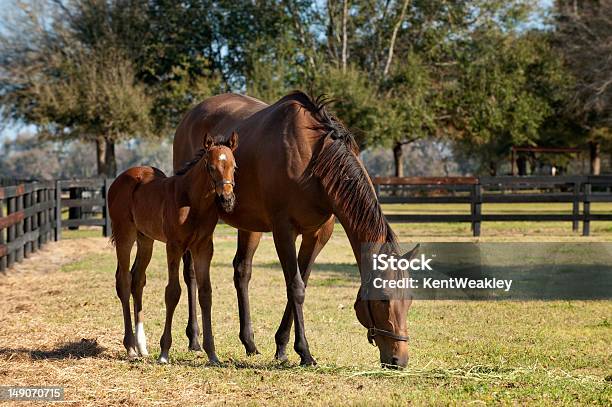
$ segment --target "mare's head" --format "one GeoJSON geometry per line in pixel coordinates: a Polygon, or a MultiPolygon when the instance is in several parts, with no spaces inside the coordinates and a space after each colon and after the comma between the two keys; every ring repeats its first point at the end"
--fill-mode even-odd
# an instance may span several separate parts
{"type": "MultiPolygon", "coordinates": [[[[362,282],[362,287],[358,293],[354,306],[357,318],[362,325],[368,329],[367,336],[369,342],[379,348],[381,366],[394,369],[406,367],[409,358],[408,349],[407,313],[412,301],[410,296],[406,295],[406,291],[396,290],[394,295],[388,295],[384,299],[370,293],[366,299],[364,294],[366,290],[362,282]],[[405,295],[396,295],[401,292],[405,295]]],[[[418,246],[409,252],[399,257],[410,260],[416,252],[418,246]]],[[[361,268],[365,266],[362,260],[361,268]]],[[[370,257],[372,253],[366,253],[370,257]]]]}
{"type": "Polygon", "coordinates": [[[204,148],[206,152],[206,169],[213,183],[217,197],[217,201],[222,209],[228,213],[232,213],[235,203],[234,185],[235,187],[234,174],[237,167],[233,153],[238,144],[238,134],[233,131],[227,142],[219,144],[215,143],[213,137],[207,134],[204,139],[204,148]]]}

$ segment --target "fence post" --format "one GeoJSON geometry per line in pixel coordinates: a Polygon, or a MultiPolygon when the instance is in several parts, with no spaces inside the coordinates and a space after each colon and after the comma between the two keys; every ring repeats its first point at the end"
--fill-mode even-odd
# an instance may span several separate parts
{"type": "Polygon", "coordinates": [[[572,211],[573,218],[572,225],[572,230],[575,232],[579,230],[579,217],[580,199],[581,185],[579,182],[575,182],[573,188],[573,199],[572,206],[573,204],[572,211]]]}
{"type": "Polygon", "coordinates": [[[103,192],[104,203],[103,210],[104,222],[103,233],[105,237],[110,237],[112,233],[112,229],[110,217],[108,211],[108,193],[111,183],[112,179],[105,178],[103,188],[104,194],[103,192]]]}
{"type": "Polygon", "coordinates": [[[473,236],[476,237],[480,236],[481,232],[481,217],[482,195],[482,185],[480,183],[473,185],[472,196],[471,214],[472,220],[472,228],[473,236]]]}
{"type": "MultiPolygon", "coordinates": [[[[15,240],[15,230],[16,226],[12,225],[7,228],[7,240],[6,238],[7,246],[15,240]]],[[[7,198],[7,214],[11,214],[15,212],[16,203],[15,202],[15,198],[7,198]]],[[[15,262],[15,252],[8,249],[7,258],[7,268],[11,268],[15,262]]]]}
{"type": "MultiPolygon", "coordinates": [[[[38,210],[40,211],[37,211],[37,218],[36,222],[37,224],[37,228],[39,231],[39,235],[37,243],[37,247],[40,248],[43,246],[44,242],[44,235],[43,231],[45,223],[44,220],[44,214],[42,210],[38,210]]],[[[42,196],[42,190],[38,190],[36,193],[36,203],[39,204],[43,202],[42,196]]]]}
{"type": "Polygon", "coordinates": [[[583,223],[583,236],[590,236],[590,209],[591,189],[591,185],[588,181],[584,186],[584,193],[583,214],[584,218],[583,223]]]}
{"type": "MultiPolygon", "coordinates": [[[[31,190],[25,193],[24,198],[23,206],[24,211],[32,206],[32,194],[31,190]]],[[[32,230],[32,216],[26,216],[24,219],[24,234],[28,235],[32,230]]],[[[29,239],[24,246],[24,258],[28,258],[32,251],[32,243],[29,239]]],[[[30,185],[31,188],[34,185],[30,185]]]]}
{"type": "MultiPolygon", "coordinates": [[[[82,219],[82,206],[68,208],[69,214],[68,219],[82,219]]],[[[82,188],[72,187],[69,190],[69,199],[82,199],[82,188]]],[[[78,224],[73,226],[69,226],[69,230],[79,230],[78,224]]]]}
{"type": "MultiPolygon", "coordinates": [[[[24,232],[24,222],[23,217],[15,226],[15,239],[18,240],[23,236],[24,232]]],[[[16,206],[16,211],[23,213],[24,203],[24,194],[20,194],[15,198],[16,206]]],[[[24,257],[24,244],[21,244],[16,250],[15,261],[19,262],[23,261],[24,257]]]]}
{"type": "MultiPolygon", "coordinates": [[[[7,256],[0,256],[0,272],[2,272],[6,269],[7,265],[7,256]]],[[[4,244],[5,242],[5,230],[0,228],[0,245],[4,244]]],[[[2,198],[0,198],[0,218],[4,217],[3,216],[4,208],[4,202],[2,198]]],[[[0,189],[1,191],[1,186],[0,189]]]]}
{"type": "Polygon", "coordinates": [[[54,206],[55,212],[55,241],[59,241],[61,239],[62,227],[62,213],[61,196],[62,192],[61,181],[55,181],[55,208],[54,206]]]}
{"type": "MultiPolygon", "coordinates": [[[[55,216],[55,210],[54,206],[51,206],[46,209],[49,223],[48,236],[48,241],[52,241],[56,237],[54,236],[55,216]]],[[[48,203],[53,203],[55,198],[55,193],[51,187],[45,189],[48,203]]]]}

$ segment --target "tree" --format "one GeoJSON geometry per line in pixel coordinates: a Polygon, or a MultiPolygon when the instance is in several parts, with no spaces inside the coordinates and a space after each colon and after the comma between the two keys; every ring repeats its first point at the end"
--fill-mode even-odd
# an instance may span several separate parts
{"type": "Polygon", "coordinates": [[[535,146],[539,144],[542,127],[548,119],[558,113],[555,109],[563,100],[568,78],[563,69],[560,60],[552,50],[545,35],[541,33],[521,33],[509,34],[493,30],[474,34],[458,57],[459,80],[449,94],[453,102],[452,117],[452,133],[462,146],[473,154],[478,154],[489,173],[495,176],[500,158],[508,156],[511,146],[535,146]]]}
{"type": "Polygon", "coordinates": [[[557,4],[556,27],[556,45],[563,55],[567,66],[574,76],[574,86],[566,109],[571,118],[585,130],[581,135],[588,142],[590,151],[591,173],[597,176],[600,172],[600,158],[601,144],[612,141],[612,65],[612,0],[586,1],[577,1],[559,0],[557,4]]]}
{"type": "Polygon", "coordinates": [[[63,8],[52,10],[50,24],[40,8],[23,6],[21,18],[15,21],[14,30],[5,32],[0,40],[2,75],[0,81],[2,113],[6,118],[37,125],[41,135],[56,140],[77,138],[95,142],[98,174],[110,177],[116,176],[115,142],[138,135],[146,136],[149,128],[149,99],[145,93],[144,86],[136,81],[134,68],[123,52],[103,37],[99,42],[86,44],[75,34],[75,30],[83,31],[96,27],[67,25],[76,18],[63,8]]]}

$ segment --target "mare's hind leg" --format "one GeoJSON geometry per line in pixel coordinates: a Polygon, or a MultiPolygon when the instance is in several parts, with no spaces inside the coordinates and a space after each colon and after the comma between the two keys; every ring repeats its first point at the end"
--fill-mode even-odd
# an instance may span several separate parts
{"type": "Polygon", "coordinates": [[[114,234],[115,236],[115,246],[117,259],[116,282],[116,292],[121,302],[124,320],[124,336],[123,343],[127,351],[129,358],[134,358],[138,356],[136,348],[136,342],[133,331],[132,326],[130,306],[130,299],[132,279],[131,273],[129,268],[130,260],[130,252],[136,238],[136,230],[130,230],[125,232],[116,230],[114,234]]]}
{"type": "MultiPolygon", "coordinates": [[[[314,233],[303,235],[298,255],[298,265],[303,282],[306,287],[312,267],[316,258],[322,249],[329,240],[333,232],[335,218],[331,217],[321,228],[314,233]]],[[[289,341],[291,327],[293,320],[293,315],[290,304],[288,301],[285,309],[282,320],[275,335],[276,348],[275,359],[282,361],[287,361],[286,348],[289,341]]]]}
{"type": "Polygon", "coordinates": [[[234,285],[236,289],[238,302],[240,325],[240,330],[239,337],[246,350],[247,355],[259,354],[259,352],[255,344],[250,312],[248,289],[249,282],[251,278],[252,266],[252,260],[259,243],[262,234],[258,232],[251,232],[238,230],[238,239],[237,250],[233,260],[234,274],[234,285]]]}
{"type": "Polygon", "coordinates": [[[146,270],[151,258],[153,247],[153,240],[139,232],[137,239],[137,254],[132,269],[132,294],[134,301],[135,329],[136,329],[136,344],[138,352],[142,356],[148,356],[145,331],[144,330],[144,320],[142,302],[143,290],[146,283],[146,270]]]}
{"type": "Polygon", "coordinates": [[[166,246],[168,273],[168,282],[165,291],[166,318],[164,331],[160,341],[161,352],[158,361],[160,363],[168,363],[169,359],[169,351],[172,341],[172,335],[171,331],[173,315],[181,294],[181,288],[179,282],[179,275],[178,275],[181,257],[184,252],[181,248],[175,245],[168,243],[166,246]]]}
{"type": "Polygon", "coordinates": [[[193,265],[192,256],[190,251],[187,251],[183,256],[183,277],[187,287],[188,297],[188,321],[186,329],[186,334],[189,340],[189,350],[197,351],[201,351],[202,349],[199,342],[199,328],[197,318],[197,282],[193,265]]]}
{"type": "Polygon", "coordinates": [[[192,251],[198,287],[198,297],[201,308],[202,314],[203,344],[205,352],[206,352],[210,362],[215,364],[219,362],[215,349],[212,327],[212,317],[211,313],[212,303],[212,288],[210,278],[210,265],[213,254],[213,247],[212,236],[209,236],[192,251]]]}

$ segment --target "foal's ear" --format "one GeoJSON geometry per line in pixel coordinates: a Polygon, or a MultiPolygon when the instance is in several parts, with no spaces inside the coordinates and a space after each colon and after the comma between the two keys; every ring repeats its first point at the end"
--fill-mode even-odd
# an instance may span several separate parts
{"type": "Polygon", "coordinates": [[[227,146],[233,151],[237,148],[238,144],[238,133],[235,131],[233,131],[227,143],[227,146]]]}
{"type": "Polygon", "coordinates": [[[213,137],[208,133],[206,133],[204,138],[203,145],[203,146],[205,150],[208,150],[213,146],[214,142],[213,137]]]}

